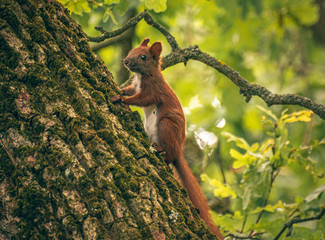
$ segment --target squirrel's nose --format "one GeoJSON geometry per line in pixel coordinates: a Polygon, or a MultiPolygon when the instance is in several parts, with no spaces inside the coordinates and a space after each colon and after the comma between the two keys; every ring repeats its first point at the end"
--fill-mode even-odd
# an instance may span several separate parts
{"type": "Polygon", "coordinates": [[[123,61],[125,65],[128,65],[129,61],[128,59],[124,59],[124,61],[123,61]]]}

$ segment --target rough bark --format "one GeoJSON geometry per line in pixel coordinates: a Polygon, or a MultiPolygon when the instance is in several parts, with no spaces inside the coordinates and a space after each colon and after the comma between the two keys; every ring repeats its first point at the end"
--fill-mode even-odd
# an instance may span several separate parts
{"type": "Polygon", "coordinates": [[[163,161],[150,152],[150,143],[145,133],[138,113],[126,111],[119,106],[112,105],[108,100],[119,91],[104,63],[90,49],[87,38],[80,27],[69,17],[69,13],[57,1],[37,0],[1,0],[0,7],[0,239],[215,239],[200,218],[188,199],[185,192],[173,178],[170,170],[163,161]]]}

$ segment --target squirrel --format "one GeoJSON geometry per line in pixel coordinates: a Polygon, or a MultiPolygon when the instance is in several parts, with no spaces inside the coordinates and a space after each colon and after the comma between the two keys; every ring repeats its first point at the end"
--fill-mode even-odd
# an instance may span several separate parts
{"type": "Polygon", "coordinates": [[[166,82],[161,72],[161,64],[160,57],[162,50],[162,46],[161,42],[155,42],[149,47],[149,37],[143,40],[140,46],[130,51],[127,57],[123,61],[126,68],[135,74],[132,84],[122,89],[122,94],[130,97],[126,98],[118,95],[111,98],[111,102],[119,102],[126,106],[133,105],[142,107],[144,112],[145,118],[144,127],[155,149],[163,155],[166,163],[171,164],[175,167],[180,178],[180,182],[186,189],[190,199],[195,207],[199,209],[199,215],[208,225],[212,233],[216,235],[219,239],[224,239],[219,229],[213,222],[209,211],[210,209],[207,200],[202,192],[199,184],[184,158],[183,150],[185,138],[185,117],[179,100],[174,92],[166,82]]]}

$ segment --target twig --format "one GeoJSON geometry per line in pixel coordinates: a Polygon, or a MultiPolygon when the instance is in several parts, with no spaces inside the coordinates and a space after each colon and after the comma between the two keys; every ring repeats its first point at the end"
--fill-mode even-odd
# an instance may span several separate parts
{"type": "Polygon", "coordinates": [[[134,27],[136,25],[143,19],[147,22],[147,24],[152,26],[158,30],[164,35],[171,46],[173,50],[178,49],[178,45],[175,39],[161,24],[157,23],[147,11],[143,11],[136,16],[130,19],[118,29],[114,30],[115,31],[109,32],[105,31],[102,27],[96,27],[96,29],[102,33],[100,36],[96,37],[92,37],[88,36],[89,41],[94,42],[101,42],[107,39],[117,36],[121,34],[130,28],[134,27]]]}
{"type": "Polygon", "coordinates": [[[96,29],[102,33],[100,36],[96,37],[92,37],[88,36],[89,41],[94,42],[101,42],[107,39],[117,36],[121,34],[130,28],[134,27],[137,23],[143,19],[146,13],[145,11],[138,14],[138,15],[128,20],[123,26],[116,30],[109,32],[105,31],[102,27],[97,26],[96,29]]]}
{"type": "Polygon", "coordinates": [[[199,61],[215,69],[230,79],[233,83],[239,87],[240,91],[246,98],[246,102],[249,102],[252,96],[259,96],[269,107],[273,105],[298,105],[311,110],[316,114],[323,119],[325,119],[325,105],[314,103],[311,99],[293,94],[275,94],[264,87],[254,83],[250,83],[238,73],[238,72],[231,68],[221,61],[200,50],[198,46],[191,46],[186,48],[180,49],[178,44],[174,37],[161,25],[155,21],[147,11],[144,11],[128,21],[120,28],[111,32],[106,31],[100,27],[96,27],[102,34],[97,37],[88,37],[91,42],[101,42],[106,39],[114,37],[121,34],[130,28],[134,26],[143,19],[150,25],[159,30],[165,37],[172,48],[172,52],[162,59],[162,69],[165,69],[169,67],[182,62],[186,65],[189,60],[194,60],[199,61]]]}
{"type": "Polygon", "coordinates": [[[304,218],[305,219],[294,218],[285,223],[282,229],[281,230],[273,240],[278,240],[280,237],[288,227],[289,230],[293,225],[293,224],[305,222],[317,220],[320,220],[323,216],[325,213],[325,207],[323,207],[322,209],[321,207],[321,212],[315,216],[314,217],[304,218]]]}
{"type": "MultiPolygon", "coordinates": [[[[268,190],[267,197],[265,199],[263,206],[264,209],[268,203],[271,191],[272,190],[275,179],[278,175],[280,171],[279,169],[275,168],[273,168],[271,174],[271,178],[270,185],[268,190]]],[[[259,223],[260,220],[262,216],[265,211],[263,208],[262,210],[259,214],[256,221],[256,224],[259,223]]]]}
{"type": "MultiPolygon", "coordinates": [[[[230,233],[226,236],[234,237],[232,238],[239,239],[250,239],[257,240],[261,239],[259,237],[251,236],[252,235],[247,236],[241,235],[237,235],[230,233]]],[[[257,233],[258,235],[262,235],[264,233],[257,233]]]]}
{"type": "Polygon", "coordinates": [[[168,42],[172,48],[172,51],[179,49],[178,43],[177,42],[175,38],[161,25],[154,20],[150,14],[146,12],[147,14],[145,16],[145,20],[148,24],[152,26],[161,32],[165,37],[168,42]]]}
{"type": "Polygon", "coordinates": [[[122,42],[128,39],[131,34],[129,33],[132,31],[127,31],[118,36],[111,38],[106,41],[101,42],[93,46],[92,47],[92,51],[96,52],[103,48],[122,42]]]}

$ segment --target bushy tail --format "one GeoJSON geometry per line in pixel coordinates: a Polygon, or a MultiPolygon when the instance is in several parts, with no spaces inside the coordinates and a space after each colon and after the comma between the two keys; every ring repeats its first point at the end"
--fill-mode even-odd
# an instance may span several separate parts
{"type": "Polygon", "coordinates": [[[206,222],[210,229],[212,233],[216,235],[217,236],[219,240],[220,240],[224,239],[219,229],[214,223],[212,220],[209,210],[210,210],[207,200],[204,195],[199,184],[183,156],[176,162],[175,166],[181,179],[183,185],[186,189],[188,193],[190,199],[195,207],[199,209],[200,213],[200,217],[206,222]]]}

